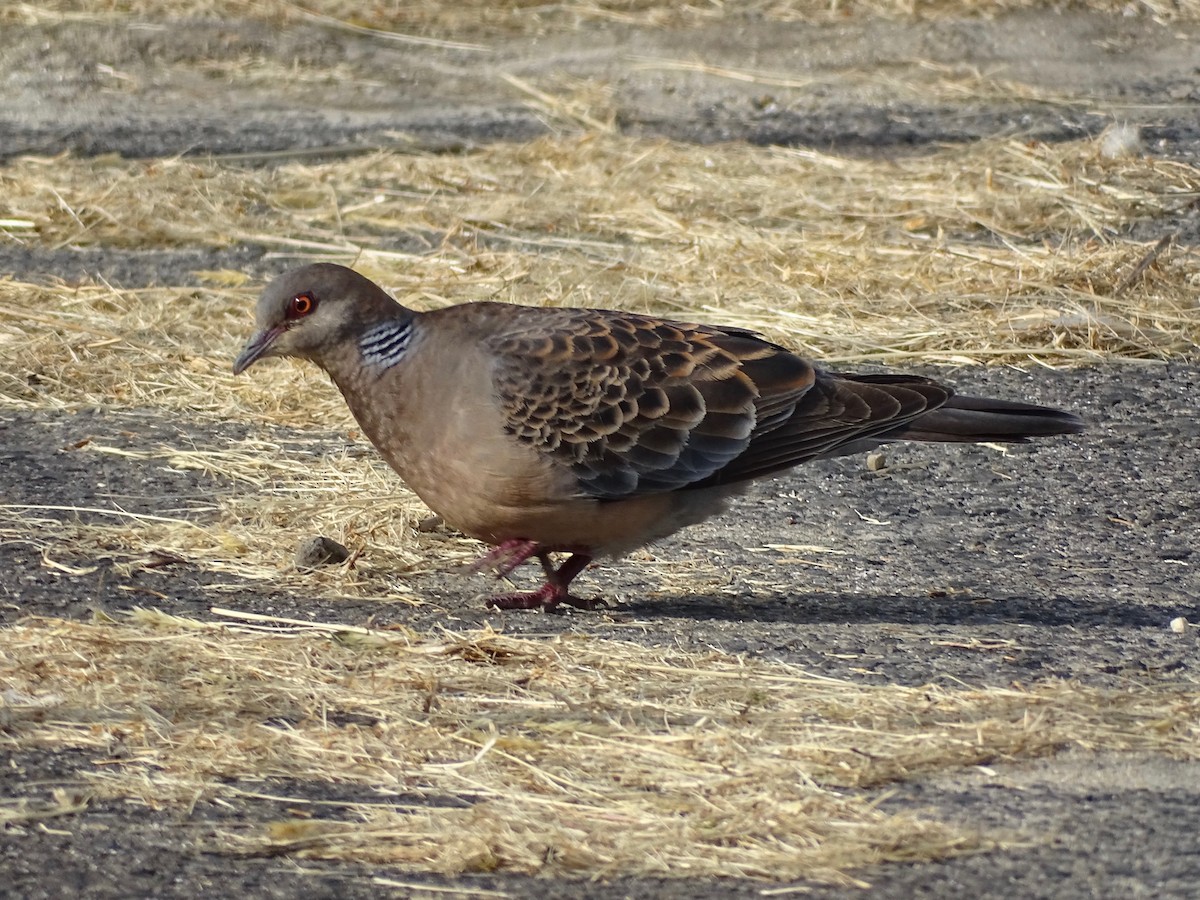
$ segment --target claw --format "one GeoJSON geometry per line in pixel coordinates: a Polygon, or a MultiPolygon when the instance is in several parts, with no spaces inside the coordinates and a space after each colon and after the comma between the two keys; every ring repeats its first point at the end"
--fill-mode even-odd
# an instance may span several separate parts
{"type": "Polygon", "coordinates": [[[558,607],[564,605],[586,610],[591,610],[608,606],[607,602],[601,599],[588,599],[576,597],[547,582],[539,589],[529,592],[512,592],[486,597],[485,604],[488,608],[500,610],[527,609],[541,609],[548,613],[558,612],[558,607]]]}
{"type": "Polygon", "coordinates": [[[553,613],[561,604],[589,610],[608,605],[602,600],[583,599],[572,596],[569,591],[570,582],[591,562],[591,556],[577,551],[555,569],[548,556],[552,551],[528,541],[508,541],[489,552],[489,557],[502,551],[506,563],[520,555],[520,560],[504,571],[504,575],[532,556],[537,556],[546,576],[546,583],[533,592],[512,592],[487,597],[486,602],[487,607],[501,610],[510,609],[541,609],[553,613]]]}

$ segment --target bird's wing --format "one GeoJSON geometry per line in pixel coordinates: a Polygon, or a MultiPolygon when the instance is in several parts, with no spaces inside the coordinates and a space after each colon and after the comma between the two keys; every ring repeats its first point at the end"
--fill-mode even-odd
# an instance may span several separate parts
{"type": "Polygon", "coordinates": [[[943,405],[954,394],[950,388],[919,376],[893,375],[842,375],[817,370],[814,383],[779,427],[755,434],[745,452],[699,486],[730,483],[765,476],[810,460],[858,452],[906,435],[909,424],[943,405]]]}
{"type": "Polygon", "coordinates": [[[582,495],[606,500],[677,490],[711,481],[750,449],[757,438],[784,425],[817,380],[812,364],[744,329],[677,323],[646,316],[599,310],[515,308],[486,342],[494,361],[493,379],[508,431],[517,440],[569,467],[582,495]]]}

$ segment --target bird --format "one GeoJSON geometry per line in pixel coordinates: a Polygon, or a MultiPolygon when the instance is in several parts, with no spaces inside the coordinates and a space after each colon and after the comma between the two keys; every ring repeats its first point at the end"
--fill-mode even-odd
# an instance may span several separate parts
{"type": "Polygon", "coordinates": [[[806,462],[865,451],[892,441],[1011,442],[1083,432],[1084,423],[1072,413],[1033,404],[959,395],[936,380],[909,374],[849,374],[829,371],[746,328],[688,322],[617,310],[525,306],[499,302],[470,302],[422,312],[404,307],[373,281],[345,266],[316,262],[285,272],[266,285],[257,303],[255,329],[232,366],[236,376],[266,357],[294,357],[314,363],[329,374],[367,438],[396,473],[445,523],[490,546],[478,565],[505,576],[530,559],[541,563],[546,581],[535,590],[495,594],[486,600],[489,608],[559,611],[562,605],[591,609],[606,603],[572,594],[571,583],[594,559],[619,557],[727,510],[730,500],[758,479],[774,476],[806,462]]]}

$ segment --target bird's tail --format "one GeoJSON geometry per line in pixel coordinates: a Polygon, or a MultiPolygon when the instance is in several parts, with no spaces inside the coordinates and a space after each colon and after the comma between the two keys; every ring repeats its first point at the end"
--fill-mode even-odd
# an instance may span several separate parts
{"type": "Polygon", "coordinates": [[[1061,410],[1031,404],[953,394],[942,406],[916,417],[887,436],[888,440],[947,442],[1026,442],[1031,438],[1080,433],[1086,427],[1079,417],[1061,410]]]}
{"type": "Polygon", "coordinates": [[[815,382],[781,423],[754,436],[747,449],[713,476],[690,487],[726,484],[769,475],[812,459],[830,458],[867,451],[893,441],[960,442],[1025,442],[1032,438],[1083,432],[1085,424],[1074,414],[1038,405],[994,399],[955,395],[950,388],[920,376],[818,372],[815,382]]]}

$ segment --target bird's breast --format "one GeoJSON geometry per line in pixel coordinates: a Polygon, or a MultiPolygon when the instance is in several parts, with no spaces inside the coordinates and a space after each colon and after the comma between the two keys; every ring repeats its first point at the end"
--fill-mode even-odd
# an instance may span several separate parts
{"type": "Polygon", "coordinates": [[[366,365],[333,376],[360,428],[389,465],[429,507],[465,533],[483,540],[504,539],[516,528],[532,528],[555,517],[575,492],[573,477],[552,460],[509,435],[486,369],[459,348],[445,348],[438,366],[436,357],[420,357],[379,372],[366,365]]]}

